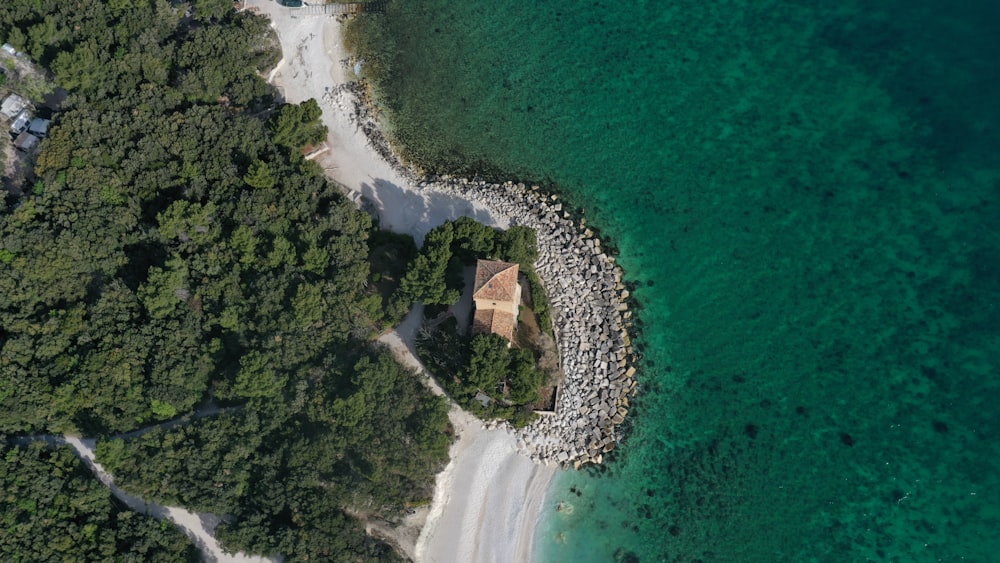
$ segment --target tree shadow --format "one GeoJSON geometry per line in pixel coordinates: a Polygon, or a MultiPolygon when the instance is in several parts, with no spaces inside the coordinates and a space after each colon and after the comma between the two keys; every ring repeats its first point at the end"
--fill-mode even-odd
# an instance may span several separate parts
{"type": "Polygon", "coordinates": [[[485,224],[492,225],[498,221],[488,210],[460,196],[431,191],[417,191],[406,189],[386,179],[377,178],[371,183],[361,183],[361,195],[374,205],[380,227],[389,231],[412,234],[419,247],[428,231],[448,221],[466,216],[485,224]]]}

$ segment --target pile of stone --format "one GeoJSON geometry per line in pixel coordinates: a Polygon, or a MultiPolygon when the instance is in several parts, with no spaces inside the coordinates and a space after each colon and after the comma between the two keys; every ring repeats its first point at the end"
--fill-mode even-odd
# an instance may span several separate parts
{"type": "Polygon", "coordinates": [[[454,194],[480,203],[508,219],[511,225],[525,225],[537,231],[539,257],[535,266],[552,306],[552,317],[565,381],[558,394],[555,415],[540,417],[528,426],[515,431],[518,446],[523,453],[540,463],[577,468],[586,463],[602,463],[604,454],[614,449],[621,436],[616,430],[628,413],[629,401],[637,391],[635,360],[627,328],[630,313],[626,304],[629,294],[622,282],[622,269],[601,248],[601,242],[591,231],[576,223],[563,208],[557,196],[543,194],[536,185],[530,188],[520,183],[496,184],[444,176],[425,178],[399,162],[366,105],[360,101],[359,91],[340,93],[354,95],[352,118],[366,134],[370,144],[405,177],[421,189],[454,194]]]}
{"type": "Polygon", "coordinates": [[[452,193],[480,202],[509,219],[511,223],[531,227],[537,231],[539,256],[535,266],[552,304],[553,322],[560,352],[562,368],[566,377],[557,400],[555,416],[541,417],[516,433],[519,448],[532,459],[546,464],[578,467],[586,463],[601,463],[604,455],[615,447],[619,438],[616,427],[622,424],[628,412],[629,402],[637,390],[633,352],[626,324],[630,316],[626,303],[629,294],[622,282],[622,270],[602,249],[600,240],[589,231],[578,226],[563,209],[556,196],[545,196],[536,187],[529,189],[522,184],[494,184],[449,178],[427,180],[420,184],[423,188],[452,193]]]}

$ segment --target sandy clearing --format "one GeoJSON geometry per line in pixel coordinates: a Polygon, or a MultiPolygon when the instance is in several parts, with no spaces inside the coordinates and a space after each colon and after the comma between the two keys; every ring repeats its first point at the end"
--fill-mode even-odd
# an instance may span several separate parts
{"type": "Polygon", "coordinates": [[[271,82],[281,91],[286,101],[294,103],[316,98],[324,112],[323,120],[329,129],[327,143],[330,149],[315,159],[324,169],[330,178],[348,188],[355,198],[363,197],[373,203],[378,212],[381,227],[395,232],[412,234],[419,244],[430,229],[444,222],[463,216],[470,216],[484,223],[507,228],[507,219],[495,215],[484,205],[452,195],[418,190],[389,163],[370,147],[364,133],[353,119],[353,98],[337,88],[354,78],[353,72],[342,63],[346,58],[341,42],[341,24],[331,17],[315,16],[296,16],[272,3],[263,2],[260,11],[269,16],[281,42],[284,58],[270,75],[271,82]]]}
{"type": "MultiPolygon", "coordinates": [[[[419,562],[525,562],[531,560],[535,529],[549,483],[555,474],[555,469],[537,464],[517,453],[513,435],[504,428],[486,427],[481,421],[452,402],[449,417],[457,438],[449,450],[450,462],[436,477],[434,497],[429,512],[423,517],[423,528],[414,545],[405,543],[400,537],[409,537],[405,532],[393,536],[403,551],[419,562]]],[[[431,378],[414,354],[413,342],[424,312],[419,304],[395,330],[382,335],[378,340],[390,349],[401,363],[416,370],[436,395],[445,396],[443,389],[431,378]]]]}

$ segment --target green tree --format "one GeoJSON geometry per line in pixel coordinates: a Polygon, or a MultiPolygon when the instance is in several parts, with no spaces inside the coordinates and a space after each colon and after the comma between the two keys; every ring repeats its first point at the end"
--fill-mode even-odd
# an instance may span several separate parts
{"type": "Polygon", "coordinates": [[[233,10],[233,3],[229,0],[193,0],[193,5],[195,17],[201,20],[221,19],[226,15],[233,10]]]}
{"type": "Polygon", "coordinates": [[[528,271],[533,270],[534,264],[538,257],[537,244],[537,236],[535,230],[529,227],[517,225],[499,233],[499,252],[501,259],[519,264],[522,270],[528,271]]]}
{"type": "Polygon", "coordinates": [[[294,149],[320,143],[326,138],[327,128],[320,120],[322,112],[315,99],[310,99],[300,104],[283,104],[268,121],[268,126],[272,133],[275,144],[294,149]]]}
{"type": "Polygon", "coordinates": [[[220,229],[216,215],[218,207],[212,202],[202,204],[185,200],[176,200],[169,205],[166,210],[157,215],[160,239],[165,243],[189,251],[206,244],[213,243],[219,235],[220,229]]]}
{"type": "Polygon", "coordinates": [[[58,83],[64,88],[71,90],[83,90],[88,91],[93,89],[101,83],[103,73],[101,68],[109,62],[101,53],[101,48],[95,43],[86,43],[78,46],[71,51],[64,51],[59,54],[53,63],[52,68],[58,83]]]}
{"type": "Polygon", "coordinates": [[[543,385],[545,378],[544,374],[536,367],[534,358],[529,350],[521,349],[511,350],[508,377],[510,383],[509,390],[509,400],[515,404],[529,404],[539,400],[538,390],[543,385]]]}
{"type": "Polygon", "coordinates": [[[495,257],[495,249],[497,234],[497,230],[482,224],[468,217],[461,217],[453,222],[454,237],[452,247],[455,253],[466,262],[472,262],[479,258],[495,257]]]}
{"type": "Polygon", "coordinates": [[[276,185],[277,181],[273,173],[267,163],[257,159],[250,167],[247,173],[243,178],[244,182],[248,185],[256,189],[268,189],[272,188],[276,185]]]}
{"type": "Polygon", "coordinates": [[[495,395],[497,386],[506,379],[510,361],[510,352],[508,348],[508,342],[502,337],[492,334],[480,334],[473,337],[470,342],[469,364],[464,374],[464,379],[468,386],[481,390],[490,395],[495,395]]]}
{"type": "Polygon", "coordinates": [[[155,319],[162,319],[173,313],[181,302],[189,295],[185,282],[187,275],[187,264],[178,256],[174,256],[162,267],[150,267],[148,281],[140,287],[138,293],[140,299],[151,317],[155,319]]]}
{"type": "Polygon", "coordinates": [[[287,377],[278,374],[270,363],[270,359],[260,351],[249,351],[240,360],[240,367],[233,390],[237,396],[248,398],[275,398],[279,396],[287,383],[287,377]]]}
{"type": "Polygon", "coordinates": [[[45,444],[37,442],[25,447],[11,447],[0,443],[0,516],[5,524],[0,537],[0,558],[6,561],[91,560],[136,560],[162,562],[193,562],[198,560],[196,548],[169,521],[157,522],[146,516],[121,508],[119,503],[111,501],[111,492],[65,447],[49,450],[45,444]]]}
{"type": "Polygon", "coordinates": [[[421,252],[411,263],[400,283],[399,292],[404,302],[412,303],[419,300],[427,304],[453,304],[461,297],[459,291],[448,286],[448,269],[452,256],[451,245],[454,234],[450,226],[446,228],[433,229],[427,236],[421,252]]]}

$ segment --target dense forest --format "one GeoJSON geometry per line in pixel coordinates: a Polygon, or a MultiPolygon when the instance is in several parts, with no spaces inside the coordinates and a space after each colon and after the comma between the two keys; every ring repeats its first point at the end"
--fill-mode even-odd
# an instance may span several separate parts
{"type": "Polygon", "coordinates": [[[51,72],[54,83],[68,91],[34,165],[36,178],[20,200],[4,199],[0,215],[0,433],[50,432],[109,436],[187,414],[208,399],[235,409],[167,431],[154,431],[129,440],[103,439],[98,454],[128,490],[151,499],[229,515],[219,534],[226,548],[285,555],[288,560],[383,560],[394,556],[386,545],[369,539],[344,508],[389,518],[430,497],[433,474],[448,457],[447,407],[384,353],[372,348],[369,339],[384,325],[387,303],[373,287],[368,241],[373,225],[302,154],[302,148],[326,137],[317,104],[283,105],[260,76],[281,58],[267,19],[233,11],[229,0],[196,0],[191,7],[162,0],[10,0],[0,3],[0,36],[51,72]]]}
{"type": "Polygon", "coordinates": [[[0,441],[0,504],[3,508],[3,531],[0,535],[0,558],[4,561],[94,561],[99,560],[169,562],[198,562],[197,551],[187,538],[171,525],[120,507],[108,488],[99,482],[67,446],[51,449],[43,443],[10,447],[0,441]]]}
{"type": "Polygon", "coordinates": [[[203,419],[165,432],[156,430],[129,441],[111,439],[98,442],[97,457],[125,488],[150,499],[236,517],[219,528],[218,536],[224,545],[258,553],[278,553],[298,559],[326,560],[335,555],[352,554],[381,561],[393,555],[386,546],[365,537],[363,530],[340,511],[342,507],[390,518],[430,499],[430,484],[451,443],[442,428],[447,424],[447,406],[443,399],[426,399],[421,381],[384,353],[365,354],[352,366],[328,366],[323,377],[316,377],[300,385],[291,399],[280,403],[264,397],[252,399],[246,407],[230,415],[203,419]]]}

